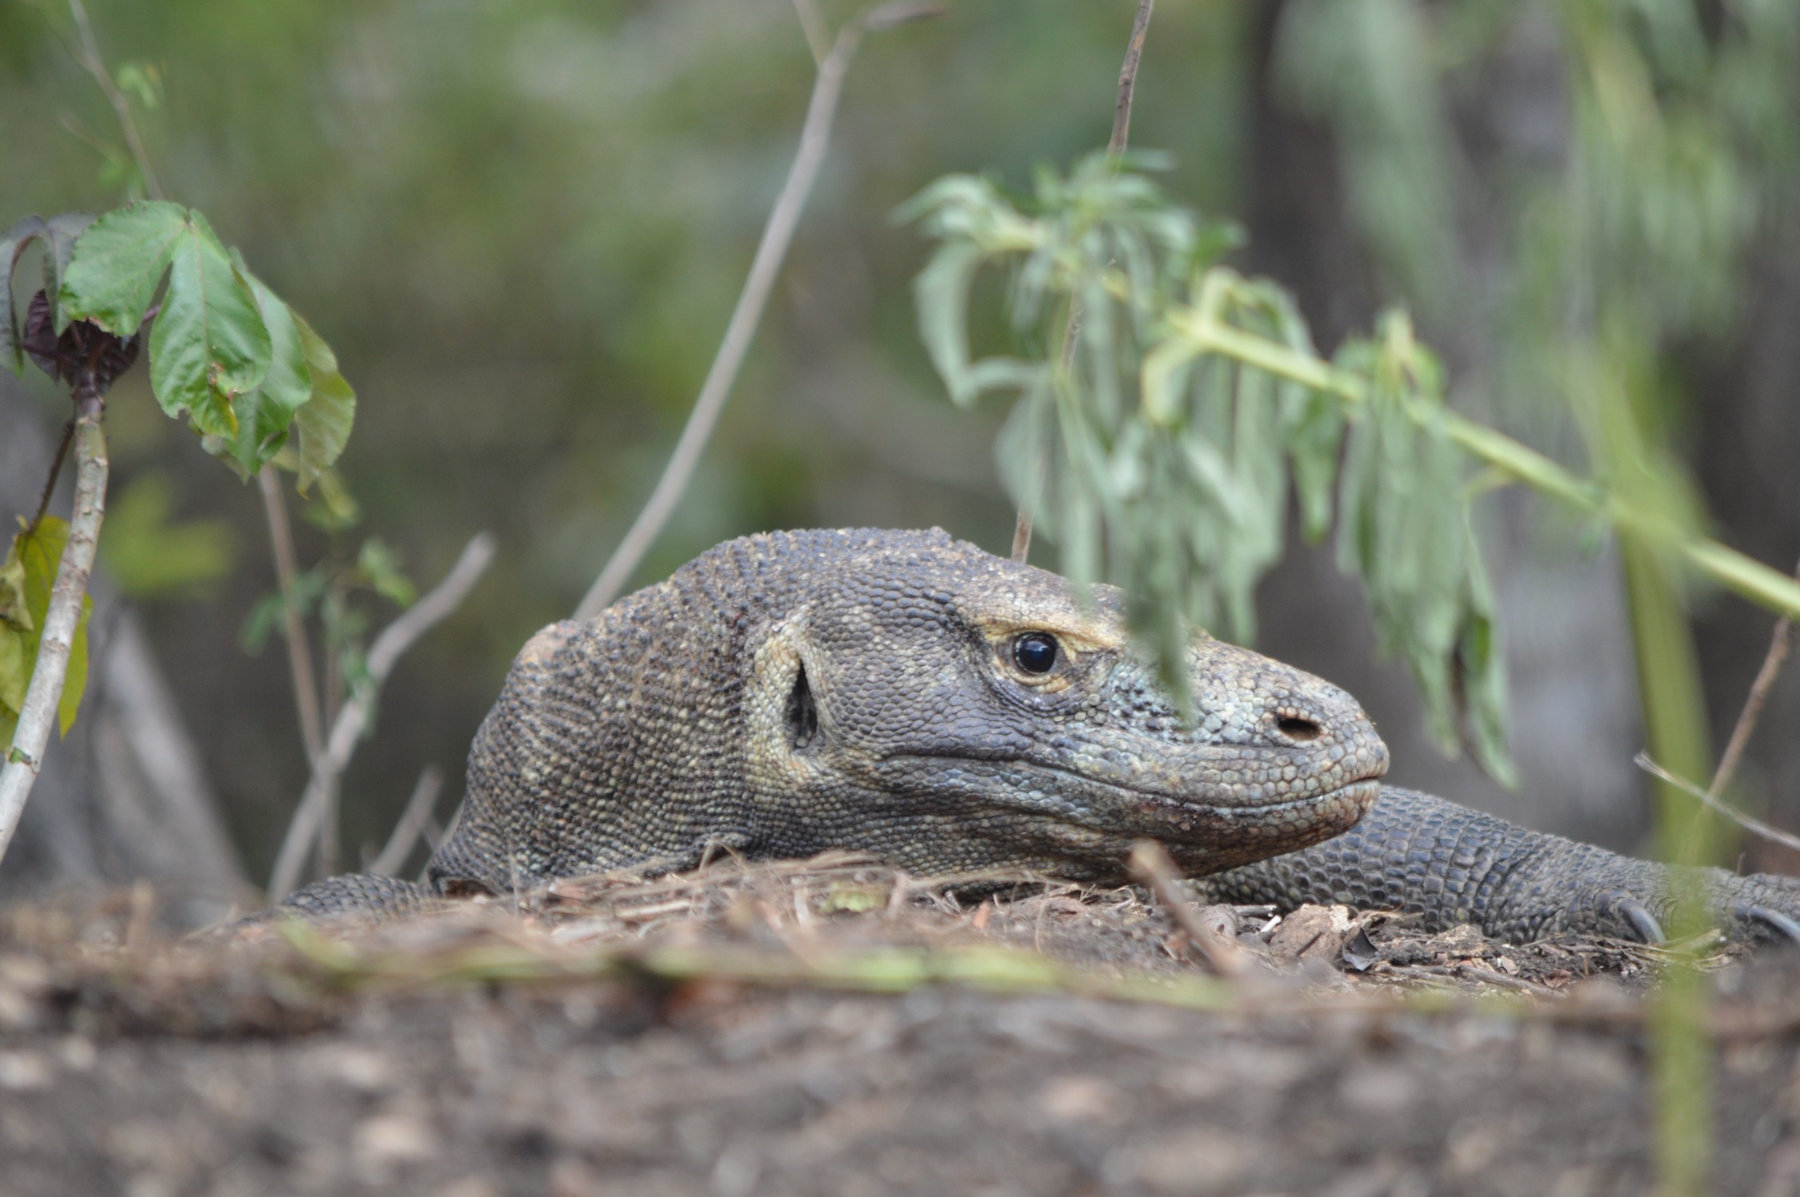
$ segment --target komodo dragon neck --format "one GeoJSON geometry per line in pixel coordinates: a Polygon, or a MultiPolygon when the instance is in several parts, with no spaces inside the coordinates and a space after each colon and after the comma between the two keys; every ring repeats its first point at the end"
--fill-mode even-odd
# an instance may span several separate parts
{"type": "Polygon", "coordinates": [[[563,622],[540,631],[522,651],[470,750],[467,797],[455,834],[434,857],[430,876],[442,893],[505,892],[550,878],[649,862],[677,867],[695,863],[711,843],[756,856],[802,856],[830,847],[864,849],[923,873],[1013,867],[1091,881],[1117,880],[1132,840],[1153,835],[1191,872],[1210,872],[1318,842],[1351,827],[1375,798],[1387,751],[1358,705],[1343,691],[1304,673],[1197,633],[1187,653],[1197,718],[1184,723],[1144,662],[1127,650],[1120,593],[1102,586],[1085,602],[1062,577],[994,557],[944,533],[859,530],[767,534],[725,543],[587,623],[563,622]]]}

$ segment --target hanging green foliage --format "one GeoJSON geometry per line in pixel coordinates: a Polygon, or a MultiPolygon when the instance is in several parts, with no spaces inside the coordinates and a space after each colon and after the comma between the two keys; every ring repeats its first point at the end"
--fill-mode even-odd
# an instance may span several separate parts
{"type": "Polygon", "coordinates": [[[1436,738],[1450,751],[1466,743],[1490,773],[1511,780],[1505,729],[1505,687],[1490,594],[1462,500],[1469,465],[1444,424],[1442,372],[1401,315],[1386,316],[1375,341],[1348,344],[1332,367],[1321,361],[1292,299],[1272,282],[1245,279],[1218,261],[1239,239],[1236,228],[1179,206],[1141,172],[1159,162],[1141,153],[1121,162],[1095,153],[1064,176],[1041,170],[1031,200],[1015,204],[990,180],[957,174],[936,182],[901,211],[941,243],[916,283],[920,334],[953,399],[965,405],[991,390],[1016,396],[997,448],[1000,472],[1013,496],[1058,546],[1063,570],[1081,583],[1109,579],[1133,594],[1132,629],[1178,694],[1185,688],[1184,645],[1194,623],[1240,641],[1254,637],[1254,589],[1282,554],[1291,492],[1304,536],[1317,541],[1337,522],[1340,566],[1365,585],[1384,649],[1405,660],[1419,684],[1436,738]],[[967,330],[970,295],[980,269],[996,265],[1008,269],[1007,314],[1021,340],[1046,346],[1041,358],[973,355],[967,330]]]}

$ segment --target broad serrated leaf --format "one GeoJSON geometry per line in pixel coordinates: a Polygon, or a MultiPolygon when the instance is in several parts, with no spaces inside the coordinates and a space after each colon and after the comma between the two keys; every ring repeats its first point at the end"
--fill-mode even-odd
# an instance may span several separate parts
{"type": "Polygon", "coordinates": [[[295,317],[289,306],[246,269],[234,249],[232,256],[240,274],[248,281],[269,334],[271,346],[269,370],[261,385],[239,397],[233,404],[239,430],[229,447],[229,456],[243,477],[255,473],[279,451],[287,439],[296,412],[312,398],[313,380],[295,317]]]}
{"type": "Polygon", "coordinates": [[[233,401],[262,384],[270,368],[271,340],[251,288],[203,217],[189,209],[186,224],[172,251],[168,286],[150,338],[150,368],[152,388],[161,407],[174,418],[186,417],[196,432],[232,444],[239,428],[233,401]]]}
{"type": "Polygon", "coordinates": [[[291,313],[312,381],[311,395],[295,414],[297,485],[302,494],[331,467],[345,447],[354,422],[356,402],[355,393],[339,371],[336,356],[329,346],[298,313],[291,313]]]}
{"type": "Polygon", "coordinates": [[[117,336],[130,337],[140,328],[169,267],[172,255],[191,228],[190,212],[180,205],[163,201],[140,201],[94,219],[73,245],[73,256],[61,278],[58,301],[65,318],[90,320],[117,336]]]}
{"type": "MultiPolygon", "coordinates": [[[[66,521],[46,515],[33,527],[24,528],[13,538],[6,561],[0,564],[0,582],[5,588],[9,616],[0,622],[0,743],[9,746],[36,662],[56,575],[70,530],[66,521]],[[25,622],[18,619],[21,603],[25,622]]],[[[92,604],[85,596],[74,635],[58,713],[63,735],[74,720],[85,685],[87,662],[87,617],[92,604]]]]}

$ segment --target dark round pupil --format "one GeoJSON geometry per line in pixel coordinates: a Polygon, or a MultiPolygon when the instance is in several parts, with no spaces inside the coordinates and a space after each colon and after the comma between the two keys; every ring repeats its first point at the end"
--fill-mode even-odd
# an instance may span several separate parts
{"type": "Polygon", "coordinates": [[[1057,655],[1057,643],[1051,636],[1040,633],[1031,633],[1018,638],[1014,646],[1014,658],[1019,667],[1027,673],[1040,674],[1050,671],[1055,666],[1057,655]]]}

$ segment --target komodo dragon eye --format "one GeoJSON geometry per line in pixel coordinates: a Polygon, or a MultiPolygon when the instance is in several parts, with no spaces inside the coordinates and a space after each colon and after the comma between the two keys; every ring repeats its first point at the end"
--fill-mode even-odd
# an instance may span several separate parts
{"type": "Polygon", "coordinates": [[[1014,640],[1012,649],[1014,661],[1022,671],[1031,674],[1045,674],[1055,667],[1058,657],[1058,644],[1053,636],[1040,632],[1032,632],[1020,636],[1014,640]]]}

